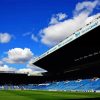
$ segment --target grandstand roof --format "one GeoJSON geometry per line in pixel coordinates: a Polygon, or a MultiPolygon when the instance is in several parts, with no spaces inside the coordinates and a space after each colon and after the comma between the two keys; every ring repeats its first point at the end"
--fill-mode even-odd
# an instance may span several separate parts
{"type": "Polygon", "coordinates": [[[34,60],[33,63],[33,64],[42,68],[48,71],[48,72],[53,74],[66,73],[77,71],[79,70],[79,71],[83,69],[83,70],[86,69],[90,70],[91,68],[91,73],[93,72],[94,68],[98,71],[98,67],[100,64],[100,34],[99,36],[100,28],[100,16],[97,18],[92,22],[88,24],[84,27],[80,29],[80,30],[76,32],[66,39],[42,55],[34,60]]]}

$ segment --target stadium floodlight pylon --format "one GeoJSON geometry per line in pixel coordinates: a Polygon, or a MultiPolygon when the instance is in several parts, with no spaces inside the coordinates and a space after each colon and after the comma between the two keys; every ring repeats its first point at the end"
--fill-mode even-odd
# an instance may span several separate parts
{"type": "Polygon", "coordinates": [[[87,24],[83,27],[77,31],[72,34],[72,35],[68,37],[64,40],[49,50],[38,57],[33,60],[32,63],[33,64],[41,59],[54,52],[64,46],[78,38],[92,30],[98,27],[99,25],[100,27],[100,16],[99,16],[94,19],[94,20],[87,24]]]}

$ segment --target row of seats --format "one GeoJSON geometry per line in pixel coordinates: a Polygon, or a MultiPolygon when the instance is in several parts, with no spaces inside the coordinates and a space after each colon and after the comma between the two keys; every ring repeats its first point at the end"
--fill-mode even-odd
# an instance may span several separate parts
{"type": "Polygon", "coordinates": [[[53,90],[68,91],[72,91],[70,90],[77,91],[89,91],[94,90],[92,91],[99,90],[100,90],[100,79],[99,78],[95,79],[89,79],[81,80],[67,81],[55,82],[43,84],[35,85],[37,86],[33,85],[33,88],[31,85],[32,89],[47,90],[53,90]]]}
{"type": "Polygon", "coordinates": [[[51,82],[43,84],[36,84],[26,85],[12,86],[13,85],[7,86],[9,85],[0,86],[0,89],[6,89],[4,90],[13,89],[22,89],[20,90],[24,89],[39,90],[47,90],[58,91],[56,90],[63,91],[93,91],[100,90],[100,79],[98,78],[94,79],[88,79],[80,80],[66,81],[55,82],[51,82]]]}

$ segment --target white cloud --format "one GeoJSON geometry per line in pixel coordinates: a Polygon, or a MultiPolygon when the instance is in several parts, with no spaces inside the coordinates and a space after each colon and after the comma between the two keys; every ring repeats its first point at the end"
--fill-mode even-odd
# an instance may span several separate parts
{"type": "Polygon", "coordinates": [[[8,57],[1,59],[4,61],[0,61],[0,71],[7,72],[12,72],[13,71],[15,73],[24,73],[37,76],[43,75],[41,74],[47,71],[43,69],[36,66],[32,64],[32,62],[35,57],[30,49],[27,48],[23,49],[19,48],[15,48],[13,49],[12,49],[7,52],[8,56],[8,57]],[[14,67],[9,67],[9,66],[4,64],[4,62],[14,64],[14,63],[19,64],[24,64],[25,67],[24,68],[20,68],[18,69],[14,67]]]}
{"type": "Polygon", "coordinates": [[[35,41],[36,42],[38,42],[38,38],[33,34],[31,35],[31,39],[35,41]]]}
{"type": "Polygon", "coordinates": [[[63,20],[63,19],[67,18],[67,15],[64,13],[58,13],[57,16],[59,21],[63,20]]]}
{"type": "Polygon", "coordinates": [[[22,69],[17,70],[17,73],[24,73],[32,75],[41,76],[43,74],[41,73],[47,72],[47,71],[37,66],[32,64],[33,59],[31,59],[25,68],[20,68],[22,69]]]}
{"type": "Polygon", "coordinates": [[[12,49],[7,52],[8,56],[9,57],[7,57],[2,60],[8,63],[25,63],[29,61],[33,56],[33,54],[31,50],[27,48],[24,49],[20,48],[16,48],[12,49]]]}
{"type": "Polygon", "coordinates": [[[32,69],[28,68],[22,68],[24,69],[20,69],[16,72],[21,73],[28,73],[26,74],[30,73],[33,73],[32,69]]]}
{"type": "Polygon", "coordinates": [[[12,37],[9,33],[0,33],[0,43],[6,43],[10,42],[10,41],[12,37]]]}
{"type": "Polygon", "coordinates": [[[41,76],[43,74],[41,73],[47,72],[47,71],[37,66],[32,64],[33,59],[31,59],[27,65],[27,67],[19,69],[18,71],[17,69],[17,73],[24,73],[32,75],[41,76]]]}
{"type": "Polygon", "coordinates": [[[4,65],[2,60],[1,62],[0,60],[0,66],[3,66],[4,65]]]}
{"type": "Polygon", "coordinates": [[[16,72],[19,73],[23,73],[36,76],[41,76],[43,72],[38,71],[34,71],[34,69],[30,68],[24,68],[20,69],[16,72]]]}
{"type": "MultiPolygon", "coordinates": [[[[69,36],[80,28],[82,27],[93,19],[96,18],[94,17],[100,14],[100,13],[95,15],[91,16],[90,15],[96,7],[98,5],[98,1],[100,0],[95,0],[94,2],[90,1],[85,1],[81,3],[79,3],[77,4],[75,9],[74,12],[73,18],[68,19],[63,21],[64,22],[57,22],[57,24],[53,24],[45,28],[40,31],[41,33],[41,42],[47,45],[52,46],[56,45],[58,43],[63,40],[67,37],[69,36]]],[[[56,23],[56,22],[57,21],[53,22],[56,23]]]]}
{"type": "Polygon", "coordinates": [[[23,68],[17,69],[13,67],[9,67],[8,65],[3,65],[1,66],[0,64],[0,72],[6,72],[11,73],[9,72],[18,73],[22,73],[36,76],[41,76],[43,72],[44,71],[39,71],[35,69],[34,68],[36,67],[32,68],[23,68]]]}
{"type": "Polygon", "coordinates": [[[65,19],[67,16],[65,13],[57,13],[59,14],[54,14],[51,18],[51,19],[49,23],[51,25],[56,24],[65,19]]]}
{"type": "Polygon", "coordinates": [[[60,22],[56,19],[58,18],[52,17],[50,23],[49,22],[50,25],[59,23],[60,22]]]}
{"type": "Polygon", "coordinates": [[[15,72],[17,70],[15,68],[7,66],[8,65],[0,65],[0,72],[11,72],[11,71],[15,72]]]}
{"type": "Polygon", "coordinates": [[[13,67],[11,67],[3,63],[3,61],[0,61],[0,72],[7,72],[11,73],[9,72],[18,73],[23,73],[36,76],[41,76],[42,74],[42,73],[46,72],[46,71],[34,65],[29,66],[31,65],[26,66],[28,67],[22,68],[17,69],[13,67]]]}
{"type": "Polygon", "coordinates": [[[7,65],[3,63],[5,62],[1,61],[0,62],[0,72],[15,72],[16,70],[16,68],[10,67],[7,65]]]}
{"type": "Polygon", "coordinates": [[[75,12],[74,10],[75,15],[79,15],[81,13],[88,13],[89,14],[93,12],[94,8],[96,8],[96,5],[97,7],[100,2],[100,0],[95,0],[93,1],[85,1],[81,3],[79,3],[76,5],[75,12]]]}

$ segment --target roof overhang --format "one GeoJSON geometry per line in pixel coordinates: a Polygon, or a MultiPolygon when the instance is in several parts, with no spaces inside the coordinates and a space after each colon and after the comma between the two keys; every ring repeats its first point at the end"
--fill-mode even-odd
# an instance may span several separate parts
{"type": "Polygon", "coordinates": [[[95,62],[96,60],[100,60],[100,34],[99,36],[100,28],[100,16],[94,20],[78,31],[73,34],[69,37],[54,47],[49,50],[45,53],[40,56],[41,57],[36,58],[33,62],[33,64],[42,68],[46,70],[51,73],[61,73],[65,71],[68,71],[77,69],[79,65],[81,65],[91,62],[95,62]]]}

